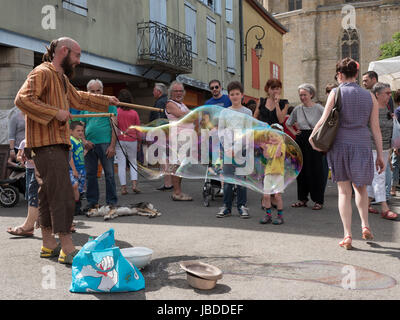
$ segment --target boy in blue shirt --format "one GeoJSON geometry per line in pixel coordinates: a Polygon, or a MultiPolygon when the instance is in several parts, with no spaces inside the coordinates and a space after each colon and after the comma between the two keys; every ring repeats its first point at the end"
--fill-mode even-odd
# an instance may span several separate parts
{"type": "Polygon", "coordinates": [[[76,205],[75,206],[75,215],[82,215],[81,208],[80,194],[84,192],[86,175],[84,156],[84,148],[82,140],[84,137],[84,128],[83,124],[79,121],[73,121],[70,123],[71,135],[70,140],[72,145],[69,164],[70,164],[70,177],[74,192],[76,205]]]}

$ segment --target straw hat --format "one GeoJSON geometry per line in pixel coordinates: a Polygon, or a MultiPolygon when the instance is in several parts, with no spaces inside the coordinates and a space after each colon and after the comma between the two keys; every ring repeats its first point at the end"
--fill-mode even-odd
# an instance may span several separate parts
{"type": "Polygon", "coordinates": [[[203,290],[207,290],[212,289],[215,287],[217,280],[222,279],[222,271],[218,268],[214,266],[197,261],[186,261],[180,263],[180,267],[187,272],[187,280],[190,285],[195,288],[203,290]]]}

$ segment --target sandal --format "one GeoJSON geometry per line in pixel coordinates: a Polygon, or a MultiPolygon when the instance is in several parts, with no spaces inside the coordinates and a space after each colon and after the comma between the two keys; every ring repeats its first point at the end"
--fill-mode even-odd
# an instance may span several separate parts
{"type": "Polygon", "coordinates": [[[367,240],[373,240],[374,237],[373,236],[369,228],[367,227],[363,227],[362,230],[362,239],[367,240]]]}
{"type": "Polygon", "coordinates": [[[62,264],[67,264],[72,265],[73,261],[74,258],[79,251],[77,249],[70,253],[71,254],[66,255],[63,251],[62,248],[59,254],[58,262],[62,264]]]}
{"type": "Polygon", "coordinates": [[[312,209],[313,210],[319,210],[323,209],[323,205],[319,204],[320,203],[315,203],[312,209]]]}
{"type": "Polygon", "coordinates": [[[182,193],[178,195],[174,194],[172,195],[172,199],[175,201],[190,201],[194,200],[188,195],[182,193]]]}
{"type": "Polygon", "coordinates": [[[352,237],[350,236],[346,236],[339,244],[339,246],[345,248],[347,250],[349,250],[353,248],[352,245],[352,237]],[[346,240],[348,240],[349,238],[350,242],[346,242],[346,240]]]}
{"type": "Polygon", "coordinates": [[[370,206],[368,209],[369,214],[370,213],[377,214],[381,213],[379,211],[370,206]]]}
{"type": "Polygon", "coordinates": [[[128,193],[127,189],[125,188],[127,187],[121,187],[121,195],[127,195],[128,193]]]}
{"type": "Polygon", "coordinates": [[[32,237],[34,234],[34,228],[33,228],[29,230],[25,230],[21,227],[13,227],[15,228],[9,227],[7,230],[8,233],[15,236],[28,237],[32,237]]]}
{"type": "Polygon", "coordinates": [[[50,249],[43,246],[41,247],[40,258],[51,258],[59,256],[61,250],[61,246],[60,244],[54,249],[50,249]]]}
{"type": "Polygon", "coordinates": [[[384,219],[390,220],[394,220],[397,219],[398,215],[398,214],[395,213],[389,210],[385,212],[381,212],[381,217],[384,219]]]}
{"type": "Polygon", "coordinates": [[[135,188],[131,190],[133,191],[133,192],[137,194],[140,194],[141,192],[139,189],[135,188]]]}
{"type": "Polygon", "coordinates": [[[307,201],[299,201],[294,203],[290,206],[292,207],[295,208],[303,207],[307,207],[307,201]]]}

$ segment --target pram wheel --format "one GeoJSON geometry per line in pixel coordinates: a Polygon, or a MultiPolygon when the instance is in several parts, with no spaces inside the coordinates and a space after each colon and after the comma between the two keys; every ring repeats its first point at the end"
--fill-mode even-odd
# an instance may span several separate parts
{"type": "Polygon", "coordinates": [[[209,207],[213,196],[212,187],[210,182],[206,182],[204,186],[203,187],[203,203],[205,207],[209,207]]]}
{"type": "Polygon", "coordinates": [[[14,187],[10,185],[5,185],[7,186],[0,186],[0,204],[2,207],[9,208],[13,207],[18,203],[19,199],[19,191],[14,187]]]}

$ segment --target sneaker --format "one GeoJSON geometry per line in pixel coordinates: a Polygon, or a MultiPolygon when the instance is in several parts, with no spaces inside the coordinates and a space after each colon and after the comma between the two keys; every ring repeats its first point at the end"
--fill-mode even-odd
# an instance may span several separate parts
{"type": "Polygon", "coordinates": [[[260,224],[268,224],[272,222],[272,217],[266,214],[263,216],[264,217],[260,219],[260,224]]]}
{"type": "Polygon", "coordinates": [[[280,225],[284,223],[283,217],[278,215],[278,216],[272,223],[275,225],[280,225]]]}
{"type": "Polygon", "coordinates": [[[248,213],[249,209],[246,206],[242,205],[242,206],[238,208],[238,210],[240,217],[246,219],[246,218],[250,218],[249,211],[248,213]]]}
{"type": "Polygon", "coordinates": [[[156,189],[159,191],[166,191],[174,189],[173,188],[173,186],[167,187],[164,185],[156,189]]]}
{"type": "Polygon", "coordinates": [[[231,210],[224,206],[225,207],[221,207],[219,212],[215,215],[219,218],[223,218],[226,217],[231,216],[231,210]]]}

